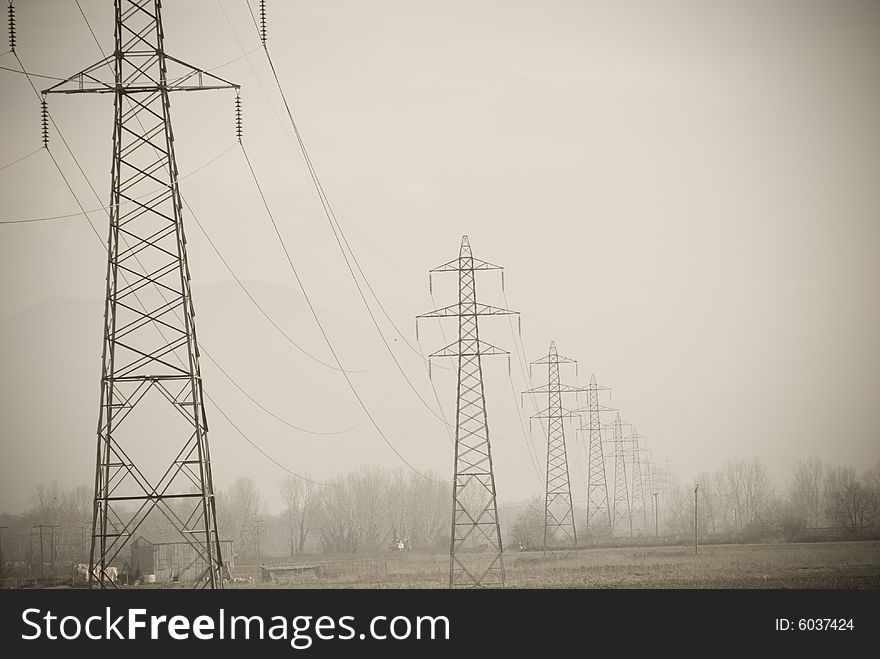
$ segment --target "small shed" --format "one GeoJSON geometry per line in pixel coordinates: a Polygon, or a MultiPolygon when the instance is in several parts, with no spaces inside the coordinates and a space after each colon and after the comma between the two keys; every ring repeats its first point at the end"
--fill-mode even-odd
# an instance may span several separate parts
{"type": "MultiPolygon", "coordinates": [[[[153,574],[157,583],[192,582],[202,580],[208,564],[195,548],[187,542],[167,542],[159,543],[153,542],[140,535],[130,546],[131,558],[129,564],[129,579],[133,581],[139,578],[144,579],[146,575],[153,574]]],[[[229,540],[220,540],[221,555],[227,575],[232,574],[234,570],[233,557],[233,542],[229,540]]]]}

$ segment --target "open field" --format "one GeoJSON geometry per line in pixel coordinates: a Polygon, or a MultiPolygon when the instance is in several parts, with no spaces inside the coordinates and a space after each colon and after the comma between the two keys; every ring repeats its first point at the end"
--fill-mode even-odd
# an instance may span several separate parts
{"type": "MultiPolygon", "coordinates": [[[[692,546],[585,549],[544,554],[540,552],[515,552],[504,555],[507,585],[516,588],[778,588],[880,588],[880,541],[757,545],[716,545],[701,547],[699,555],[694,556],[692,546]]],[[[357,574],[354,568],[348,574],[320,579],[304,579],[293,587],[426,588],[445,587],[448,573],[448,557],[444,555],[406,555],[388,560],[384,574],[357,574]]],[[[266,587],[268,584],[233,584],[233,587],[266,587]]],[[[278,584],[268,587],[289,587],[278,584]]]]}
{"type": "MultiPolygon", "coordinates": [[[[837,589],[880,588],[880,541],[700,546],[697,557],[690,546],[672,546],[596,548],[551,552],[513,552],[504,554],[507,587],[517,588],[618,588],[641,589],[668,588],[833,588],[837,589]]],[[[448,576],[448,556],[443,554],[429,555],[403,552],[378,556],[363,556],[355,558],[329,558],[325,555],[269,560],[270,564],[322,566],[322,576],[305,575],[288,584],[260,583],[260,565],[236,565],[236,577],[254,578],[253,583],[229,583],[228,588],[446,588],[448,576]]],[[[70,587],[70,578],[59,575],[42,581],[34,578],[4,580],[4,587],[70,587]]],[[[188,587],[188,584],[155,584],[136,588],[188,587]]]]}

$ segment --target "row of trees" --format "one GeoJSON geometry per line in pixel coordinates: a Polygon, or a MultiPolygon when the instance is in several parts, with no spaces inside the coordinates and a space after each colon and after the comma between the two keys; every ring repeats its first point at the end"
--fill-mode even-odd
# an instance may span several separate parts
{"type": "Polygon", "coordinates": [[[70,564],[87,560],[91,532],[92,510],[92,489],[84,485],[70,490],[63,489],[56,481],[48,485],[40,484],[34,488],[28,509],[23,513],[15,515],[6,514],[0,515],[0,522],[2,537],[2,555],[5,569],[11,565],[49,575],[60,565],[66,570],[70,564]]]}
{"type": "Polygon", "coordinates": [[[819,458],[812,457],[797,463],[785,490],[779,494],[772,484],[764,464],[757,458],[752,460],[732,459],[716,472],[700,474],[693,483],[675,488],[671,493],[666,521],[672,533],[693,533],[694,515],[694,487],[698,486],[697,514],[699,527],[704,535],[727,536],[745,540],[759,540],[775,533],[792,540],[812,529],[832,529],[851,534],[864,533],[880,526],[880,463],[859,475],[854,468],[828,465],[819,458]]]}
{"type": "MultiPolygon", "coordinates": [[[[289,476],[278,485],[283,507],[279,514],[270,514],[255,478],[248,476],[240,477],[228,488],[217,494],[218,526],[221,538],[233,540],[237,557],[248,561],[271,555],[289,555],[320,552],[350,554],[380,551],[392,546],[425,551],[442,550],[449,542],[451,489],[448,483],[442,483],[436,474],[428,474],[430,481],[415,474],[364,466],[324,484],[289,476]]],[[[55,482],[34,488],[28,509],[21,514],[0,514],[3,562],[17,573],[51,574],[68,572],[72,564],[88,561],[91,535],[92,490],[84,485],[67,491],[55,482]]],[[[153,514],[134,533],[156,542],[180,541],[180,536],[165,515],[153,514]]]]}
{"type": "Polygon", "coordinates": [[[448,484],[439,482],[438,476],[429,473],[429,480],[413,474],[366,465],[324,484],[289,476],[279,485],[284,508],[280,515],[268,515],[255,481],[250,476],[240,477],[229,489],[218,496],[219,526],[222,537],[235,540],[239,555],[250,558],[266,554],[298,554],[318,551],[349,554],[381,550],[401,542],[407,549],[432,550],[442,548],[449,539],[451,491],[448,484]]]}
{"type": "MultiPolygon", "coordinates": [[[[444,551],[449,541],[451,486],[430,473],[432,481],[408,472],[365,466],[322,484],[290,476],[278,485],[284,510],[271,515],[254,478],[245,475],[217,495],[220,537],[234,541],[237,556],[251,561],[260,557],[324,552],[338,554],[370,553],[398,546],[421,551],[444,551]]],[[[660,500],[660,534],[693,534],[695,485],[699,485],[698,520],[701,535],[755,542],[777,534],[795,540],[811,529],[833,529],[858,534],[880,527],[880,463],[861,474],[849,467],[832,466],[815,457],[796,463],[785,491],[777,492],[761,460],[732,459],[715,472],[700,474],[693,483],[672,488],[660,500]]],[[[3,560],[40,569],[87,561],[92,511],[92,491],[84,485],[67,491],[54,483],[35,487],[28,510],[18,515],[1,515],[3,560]]],[[[521,506],[501,508],[502,517],[513,521],[504,528],[507,546],[540,546],[543,530],[543,497],[538,496],[521,506]]],[[[136,533],[157,542],[180,539],[165,517],[152,514],[136,533]]]]}
{"type": "Polygon", "coordinates": [[[880,463],[860,475],[852,467],[827,466],[818,458],[814,457],[796,464],[788,492],[789,514],[799,523],[808,528],[827,526],[858,530],[880,525],[880,463]]]}

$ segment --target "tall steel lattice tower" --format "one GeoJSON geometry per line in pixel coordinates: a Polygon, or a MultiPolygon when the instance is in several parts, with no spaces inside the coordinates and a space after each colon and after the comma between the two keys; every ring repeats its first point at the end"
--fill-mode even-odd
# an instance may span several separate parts
{"type": "Polygon", "coordinates": [[[114,564],[151,512],[163,515],[170,533],[193,547],[193,564],[205,566],[198,586],[221,588],[224,572],[217,529],[215,502],[188,266],[169,102],[170,92],[239,87],[165,54],[160,0],[115,0],[115,46],[113,54],[42,93],[108,93],[114,95],[113,153],[103,353],[89,580],[107,588],[116,585],[105,577],[105,568],[114,564]],[[104,68],[113,72],[113,82],[101,81],[104,68]]]}
{"type": "Polygon", "coordinates": [[[614,421],[612,425],[613,437],[615,478],[614,479],[612,509],[612,536],[619,536],[626,532],[631,536],[633,535],[633,523],[626,469],[625,448],[620,414],[616,413],[614,421]]]}
{"type": "Polygon", "coordinates": [[[518,314],[513,311],[478,303],[475,276],[476,271],[501,270],[499,266],[474,258],[467,237],[463,235],[459,257],[429,272],[457,272],[459,277],[459,302],[421,315],[416,318],[458,318],[459,331],[457,340],[428,357],[450,357],[458,359],[458,367],[452,524],[451,533],[449,587],[504,587],[503,549],[496,500],[496,493],[483,381],[482,357],[509,353],[480,339],[478,317],[518,314]]]}
{"type": "Polygon", "coordinates": [[[631,475],[631,484],[632,482],[630,507],[634,521],[634,527],[648,536],[652,533],[648,517],[650,505],[647,499],[650,495],[646,484],[640,455],[642,451],[639,446],[639,440],[646,439],[637,433],[634,426],[631,433],[626,439],[626,443],[630,445],[625,454],[630,455],[631,475]]]}
{"type": "Polygon", "coordinates": [[[530,363],[534,365],[548,365],[548,384],[523,392],[527,394],[536,394],[547,395],[549,407],[531,418],[536,419],[547,419],[547,455],[543,546],[545,550],[552,545],[572,546],[577,547],[577,534],[571,493],[564,425],[565,419],[579,416],[562,408],[562,393],[575,393],[587,390],[560,383],[560,364],[576,364],[575,360],[559,355],[555,343],[551,341],[548,355],[530,363]]]}
{"type": "Polygon", "coordinates": [[[588,539],[592,542],[610,536],[612,524],[602,439],[601,413],[612,411],[612,408],[599,404],[599,391],[608,389],[596,383],[595,375],[591,375],[590,383],[586,389],[588,393],[588,406],[576,411],[585,413],[587,417],[587,425],[580,424],[579,430],[588,436],[587,510],[586,515],[588,539]]]}

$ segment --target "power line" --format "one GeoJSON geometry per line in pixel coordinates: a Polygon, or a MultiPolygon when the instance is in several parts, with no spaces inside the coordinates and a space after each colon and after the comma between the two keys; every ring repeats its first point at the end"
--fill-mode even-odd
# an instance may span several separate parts
{"type": "Polygon", "coordinates": [[[285,472],[301,480],[321,486],[329,486],[329,484],[313,480],[289,469],[279,462],[256,443],[229,417],[218,403],[212,398],[208,392],[204,391],[204,395],[224,418],[241,436],[246,441],[262,455],[271,462],[285,472]]]}
{"type": "MultiPolygon", "coordinates": [[[[347,373],[343,368],[341,363],[328,337],[298,275],[282,238],[260,187],[254,171],[243,145],[242,150],[267,211],[281,243],[297,281],[301,288],[311,312],[338,366],[350,387],[357,400],[380,435],[402,462],[413,471],[423,477],[434,482],[438,482],[415,469],[399,452],[393,445],[378,425],[362,399],[354,387],[347,373]]],[[[54,120],[50,118],[54,127],[59,134],[68,151],[76,164],[80,172],[84,177],[93,193],[97,198],[97,194],[94,189],[85,173],[66,141],[63,137],[54,120]]],[[[238,427],[232,424],[250,443],[268,458],[280,466],[282,466],[267,454],[242,433],[238,427]]],[[[100,240],[100,236],[83,208],[82,212],[88,220],[91,227],[100,240]]],[[[23,72],[27,72],[16,52],[15,56],[23,72]]],[[[39,96],[39,93],[30,78],[27,78],[35,93],[39,96]]],[[[64,178],[71,192],[75,196],[73,189],[65,177],[64,178]]],[[[55,160],[53,155],[52,158],[61,173],[63,173],[55,160]]],[[[221,412],[228,421],[230,417],[221,411],[221,412]]],[[[296,476],[299,476],[291,471],[284,468],[288,472],[296,476]]]]}
{"type": "MultiPolygon", "coordinates": [[[[512,393],[519,418],[525,444],[536,470],[540,484],[544,483],[545,475],[540,469],[540,461],[535,453],[531,432],[531,424],[526,424],[520,413],[520,408],[516,400],[516,392],[512,388],[512,393]]],[[[523,383],[529,388],[535,388],[533,383],[525,368],[525,349],[522,343],[521,332],[514,332],[512,317],[507,318],[512,337],[518,366],[523,378],[523,383]]],[[[530,402],[535,415],[539,414],[539,408],[534,398],[530,397],[530,402]]],[[[504,288],[502,286],[502,296],[505,307],[510,308],[504,288]]]]}
{"type": "Polygon", "coordinates": [[[384,433],[369,410],[352,382],[348,373],[344,370],[340,359],[313,305],[305,287],[294,264],[260,184],[243,144],[241,144],[241,149],[268,216],[296,281],[301,290],[312,315],[330,351],[338,365],[352,393],[383,440],[395,454],[410,470],[428,480],[436,482],[441,482],[429,477],[418,470],[406,460],[384,433]]]}
{"type": "MultiPolygon", "coordinates": [[[[256,300],[222,254],[197,217],[185,197],[181,194],[181,199],[195,220],[199,228],[205,236],[212,248],[248,298],[281,335],[292,345],[306,356],[321,365],[337,371],[337,367],[327,363],[313,355],[297,343],[285,332],[279,326],[256,300]]],[[[77,1],[81,14],[101,54],[106,55],[86,15],[77,1]]],[[[234,143],[222,153],[201,167],[186,175],[189,176],[226,153],[234,147],[234,143]]],[[[384,361],[374,366],[365,369],[353,370],[351,372],[365,372],[381,366],[384,361]]],[[[100,200],[92,185],[88,184],[96,198],[100,200]]],[[[88,179],[80,167],[83,177],[88,179]]],[[[179,176],[178,182],[184,178],[179,176]]],[[[111,207],[104,207],[108,211],[111,207]]],[[[53,120],[53,125],[58,129],[53,120]]],[[[73,158],[72,151],[68,148],[73,158]]]]}
{"type": "Polygon", "coordinates": [[[27,159],[39,152],[43,147],[39,147],[29,153],[1,166],[0,165],[0,170],[3,170],[27,159]]]}
{"type": "MultiPolygon", "coordinates": [[[[344,434],[351,431],[362,425],[366,422],[366,418],[351,426],[340,430],[328,431],[320,431],[308,429],[297,425],[278,415],[266,407],[246,391],[206,350],[200,342],[200,350],[241,393],[260,409],[273,418],[285,425],[293,429],[309,434],[326,436],[344,434]]],[[[390,397],[396,387],[396,382],[386,395],[382,402],[375,409],[379,409],[390,397]]]]}
{"type": "MultiPolygon", "coordinates": [[[[329,221],[338,245],[360,296],[391,358],[410,388],[426,409],[446,427],[452,442],[451,425],[444,417],[435,390],[435,397],[438,401],[439,415],[421,395],[400,365],[376,320],[371,308],[367,302],[359,283],[351,268],[348,258],[333,227],[334,220],[347,247],[348,242],[337,221],[333,210],[320,182],[291,111],[265,43],[263,47],[274,76],[277,87],[285,107],[301,153],[307,166],[325,215],[329,221]]],[[[412,346],[385,309],[366,277],[349,246],[351,257],[370,291],[386,318],[407,346],[424,361],[426,359],[421,351],[412,346]]],[[[266,90],[255,71],[248,61],[251,71],[279,124],[284,128],[284,123],[272,104],[266,90]]],[[[218,5],[230,30],[240,49],[245,50],[220,0],[217,1],[218,5]]],[[[255,16],[248,5],[254,24],[262,40],[263,33],[257,24],[255,16]]],[[[284,133],[291,139],[285,127],[284,133]]]]}
{"type": "MultiPolygon", "coordinates": [[[[425,359],[421,352],[412,346],[390,317],[361,269],[335,216],[317,174],[293,116],[270,55],[264,42],[263,48],[285,107],[299,147],[308,169],[326,217],[360,296],[376,329],[391,358],[410,388],[426,409],[446,427],[451,439],[451,425],[442,414],[437,413],[418,391],[402,367],[384,335],[366,298],[349,260],[349,256],[341,243],[344,242],[362,278],[388,320],[410,349],[422,359],[425,359]]],[[[222,5],[218,0],[218,5],[239,47],[244,49],[222,5]]],[[[252,72],[264,95],[269,100],[266,91],[252,67],[252,72]]],[[[258,32],[262,35],[251,10],[251,15],[258,32]]],[[[281,122],[276,112],[277,119],[281,122]]]]}
{"type": "MultiPolygon", "coordinates": [[[[183,195],[181,193],[180,198],[189,211],[201,231],[214,251],[246,296],[269,322],[281,335],[285,340],[311,360],[327,368],[335,370],[339,368],[316,357],[296,342],[275,322],[261,305],[257,301],[230,265],[210,236],[183,195]]],[[[75,0],[76,4],[79,9],[80,14],[83,18],[101,54],[106,56],[100,42],[97,37],[88,18],[79,3],[79,0],[75,0]]],[[[385,362],[380,363],[365,369],[348,369],[353,373],[363,373],[380,367],[385,362]]],[[[250,54],[244,52],[244,48],[241,48],[242,56],[229,61],[235,61],[250,54]]],[[[227,151],[235,146],[234,142],[227,151]]],[[[248,66],[253,70],[248,61],[248,66]]],[[[254,52],[255,48],[248,52],[254,52]]],[[[178,178],[178,182],[183,179],[178,178]]]]}
{"type": "MultiPolygon", "coordinates": [[[[392,326],[410,348],[423,359],[423,355],[411,345],[390,317],[363,272],[334,213],[311,159],[293,115],[267,47],[264,42],[263,48],[298,143],[332,232],[360,297],[382,341],[399,371],[413,392],[431,414],[448,428],[452,425],[426,402],[401,366],[389,344],[361,287],[351,263],[353,261],[363,280],[392,326]]],[[[255,17],[248,4],[251,15],[258,30],[255,17]]]]}
{"type": "MultiPolygon", "coordinates": [[[[181,196],[183,202],[211,247],[239,287],[259,312],[285,340],[311,360],[325,367],[338,372],[341,367],[326,362],[315,356],[300,345],[278,324],[257,300],[220,250],[196,215],[185,197],[181,196]]],[[[374,370],[382,366],[386,361],[382,361],[372,366],[360,369],[344,369],[349,373],[362,373],[374,370]]]]}
{"type": "MultiPolygon", "coordinates": [[[[90,213],[111,210],[112,206],[100,206],[87,211],[81,210],[76,212],[58,215],[27,218],[20,218],[4,220],[0,220],[0,224],[17,224],[41,222],[77,217],[83,212],[90,213]]],[[[181,181],[199,172],[215,162],[225,155],[235,147],[237,143],[233,142],[221,152],[195,169],[177,178],[181,181]]],[[[164,191],[163,189],[156,189],[133,197],[129,200],[119,202],[120,206],[126,204],[133,203],[137,200],[143,199],[164,191]]],[[[21,160],[40,151],[44,147],[41,147],[28,155],[19,159],[21,160]]],[[[53,121],[53,126],[58,130],[57,126],[53,121]]],[[[0,168],[1,169],[9,165],[0,168]]]]}
{"type": "MultiPolygon", "coordinates": [[[[349,428],[338,431],[331,431],[327,432],[310,430],[294,424],[272,412],[246,391],[207,351],[200,342],[199,347],[205,354],[208,358],[236,388],[261,410],[279,421],[290,427],[305,433],[322,435],[341,434],[349,431],[357,427],[364,422],[362,421],[349,428]]],[[[201,224],[192,208],[181,193],[181,199],[189,211],[199,227],[221,260],[251,300],[257,307],[276,328],[280,329],[256,301],[237,276],[217,248],[204,228],[201,224]]],[[[77,6],[83,19],[101,54],[106,55],[95,33],[87,16],[81,6],[79,0],[75,0],[77,6]]],[[[291,339],[287,334],[282,331],[283,336],[302,352],[322,364],[332,368],[332,366],[314,358],[291,339]]],[[[216,157],[190,174],[194,173],[203,167],[206,166],[226,153],[234,147],[235,143],[233,144],[216,157]]],[[[231,425],[251,443],[254,443],[234,424],[231,425]]],[[[227,64],[246,56],[249,53],[243,53],[243,55],[227,62],[227,64]]],[[[177,177],[178,183],[186,177],[177,177]]],[[[228,416],[221,410],[221,414],[229,420],[228,416]]],[[[286,471],[294,475],[293,472],[282,467],[286,471]]],[[[213,68],[220,68],[224,64],[213,68]]],[[[141,120],[137,118],[139,125],[141,120]]]]}
{"type": "MultiPolygon", "coordinates": [[[[76,203],[81,208],[81,213],[101,245],[102,249],[106,254],[107,249],[99,233],[77,195],[73,187],[50,149],[46,147],[52,161],[76,203]]],[[[204,395],[209,398],[218,410],[243,437],[263,455],[286,472],[304,480],[308,479],[286,468],[269,455],[254,442],[237,426],[214,400],[203,390],[204,395]]],[[[92,185],[69,146],[60,129],[53,119],[52,123],[63,143],[67,148],[69,153],[94,194],[98,196],[92,185]]],[[[25,68],[20,59],[19,63],[24,71],[25,68]]],[[[120,274],[121,278],[126,281],[125,274],[120,274]]],[[[162,329],[157,327],[157,331],[162,335],[162,329]]],[[[35,87],[31,84],[32,89],[39,95],[35,87]]],[[[136,294],[134,295],[143,308],[143,306],[136,294]]],[[[200,349],[205,349],[199,344],[200,349]]],[[[177,355],[178,360],[182,359],[177,355]]]]}
{"type": "Polygon", "coordinates": [[[58,77],[41,74],[33,73],[25,71],[23,67],[20,69],[16,69],[9,67],[4,66],[0,66],[0,69],[11,72],[27,76],[28,77],[35,77],[44,79],[48,79],[58,81],[63,81],[66,79],[58,77]]]}

